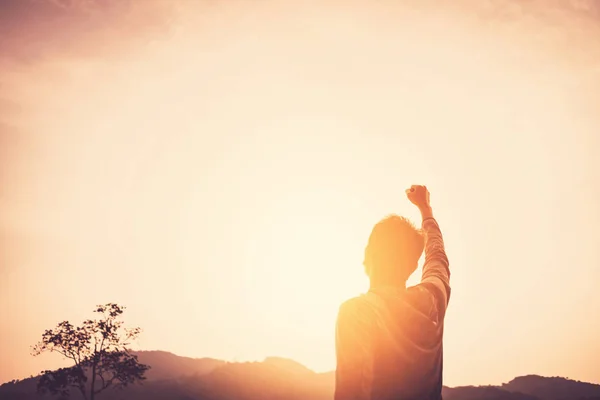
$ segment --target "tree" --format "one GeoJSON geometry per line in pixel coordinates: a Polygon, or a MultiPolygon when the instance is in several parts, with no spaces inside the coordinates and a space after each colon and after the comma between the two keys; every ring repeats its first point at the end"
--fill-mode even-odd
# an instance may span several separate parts
{"type": "Polygon", "coordinates": [[[94,400],[96,396],[111,387],[116,388],[123,388],[130,384],[134,384],[145,380],[145,373],[150,367],[138,362],[137,356],[131,353],[127,347],[131,341],[136,339],[141,332],[140,328],[126,329],[119,317],[123,314],[125,307],[112,303],[97,306],[94,312],[101,315],[101,319],[87,320],[80,326],[76,327],[67,321],[60,322],[55,329],[45,331],[40,342],[33,346],[33,355],[37,356],[45,352],[56,352],[73,361],[73,366],[59,369],[55,371],[43,371],[37,386],[38,392],[58,395],[63,399],[69,397],[70,392],[73,387],[80,392],[84,399],[94,400]]]}

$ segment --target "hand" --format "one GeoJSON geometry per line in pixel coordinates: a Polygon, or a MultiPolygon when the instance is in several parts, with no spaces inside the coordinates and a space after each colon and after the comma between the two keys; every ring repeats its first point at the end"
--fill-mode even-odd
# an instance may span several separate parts
{"type": "Polygon", "coordinates": [[[418,207],[421,212],[431,210],[430,199],[430,194],[426,186],[420,185],[412,185],[411,188],[407,189],[406,192],[408,198],[412,203],[418,207]]]}

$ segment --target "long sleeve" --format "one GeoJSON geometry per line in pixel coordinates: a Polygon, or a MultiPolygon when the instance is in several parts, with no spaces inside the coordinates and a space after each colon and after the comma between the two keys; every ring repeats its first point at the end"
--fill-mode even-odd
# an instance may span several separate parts
{"type": "Polygon", "coordinates": [[[433,295],[436,300],[436,304],[440,317],[443,318],[449,301],[451,291],[449,282],[450,278],[449,263],[445,250],[443,238],[441,231],[437,222],[434,218],[428,218],[423,221],[422,228],[425,235],[425,261],[422,275],[421,286],[427,289],[433,295]]]}

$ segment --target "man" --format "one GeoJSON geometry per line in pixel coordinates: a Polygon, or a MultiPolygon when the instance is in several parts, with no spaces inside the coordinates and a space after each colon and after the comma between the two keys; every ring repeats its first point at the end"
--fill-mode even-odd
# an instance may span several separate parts
{"type": "Polygon", "coordinates": [[[419,208],[422,218],[422,231],[417,230],[407,219],[394,215],[386,218],[373,227],[365,252],[364,266],[370,281],[369,291],[365,294],[347,301],[340,306],[336,330],[336,347],[337,359],[335,400],[441,400],[442,380],[442,344],[444,319],[450,295],[448,260],[445,253],[442,235],[431,208],[429,192],[425,186],[414,185],[405,192],[409,200],[419,208]],[[421,283],[406,289],[406,281],[416,269],[424,248],[425,258],[421,283]]]}

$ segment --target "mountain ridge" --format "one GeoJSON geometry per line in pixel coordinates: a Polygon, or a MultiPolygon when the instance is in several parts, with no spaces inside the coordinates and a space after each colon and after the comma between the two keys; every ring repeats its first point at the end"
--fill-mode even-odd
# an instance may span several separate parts
{"type": "MultiPolygon", "coordinates": [[[[333,400],[335,377],[334,372],[318,373],[293,360],[280,357],[266,357],[263,361],[231,362],[210,358],[199,358],[183,357],[164,351],[136,351],[139,361],[152,367],[147,374],[147,380],[142,384],[129,387],[122,391],[113,391],[98,399],[132,400],[300,400],[309,398],[313,400],[333,400]]],[[[557,377],[545,377],[537,375],[524,375],[500,385],[443,387],[443,400],[600,400],[600,385],[557,377]]],[[[0,400],[31,400],[45,398],[35,392],[36,377],[0,384],[0,400]]]]}

